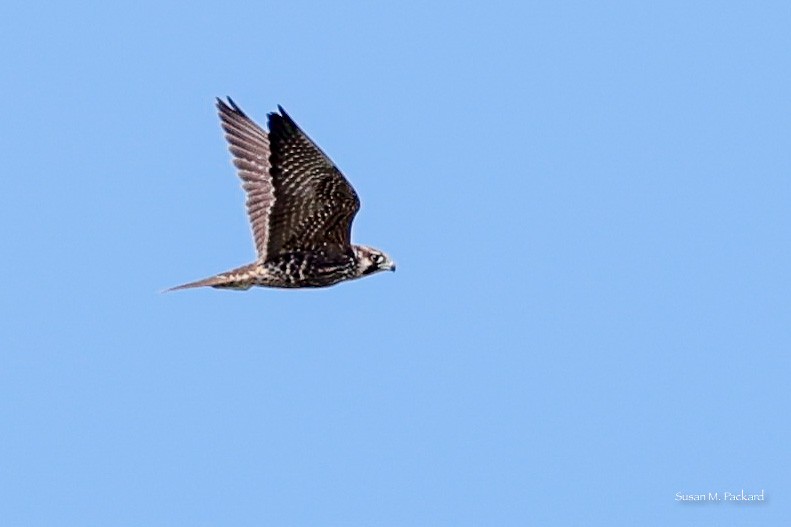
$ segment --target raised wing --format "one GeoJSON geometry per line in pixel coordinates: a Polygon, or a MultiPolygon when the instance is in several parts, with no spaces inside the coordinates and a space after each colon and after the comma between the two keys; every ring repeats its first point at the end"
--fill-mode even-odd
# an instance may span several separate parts
{"type": "Polygon", "coordinates": [[[228,104],[217,98],[217,106],[223,130],[234,158],[233,162],[237,169],[247,196],[246,205],[259,261],[265,261],[268,254],[268,244],[270,228],[270,216],[275,199],[275,192],[270,171],[270,143],[268,134],[249,118],[245,114],[229,97],[228,104]]]}
{"type": "Polygon", "coordinates": [[[271,179],[275,198],[269,218],[269,231],[266,254],[272,256],[297,249],[306,249],[327,243],[349,248],[351,241],[351,224],[361,204],[355,191],[340,171],[315,143],[303,132],[282,107],[278,106],[279,113],[270,113],[268,117],[271,179]]]}

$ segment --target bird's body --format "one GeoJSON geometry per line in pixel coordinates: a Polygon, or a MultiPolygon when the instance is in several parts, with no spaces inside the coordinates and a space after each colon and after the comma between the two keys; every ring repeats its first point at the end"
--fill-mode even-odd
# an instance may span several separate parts
{"type": "Polygon", "coordinates": [[[171,290],[208,286],[218,288],[244,290],[254,286],[285,288],[307,288],[324,287],[384,270],[395,270],[395,265],[385,253],[369,247],[351,244],[351,224],[360,205],[356,192],[329,158],[311,141],[282,108],[268,116],[269,132],[264,131],[243,113],[229,97],[228,104],[218,99],[217,106],[235,164],[247,195],[247,208],[259,258],[251,264],[201,280],[175,287],[171,290]]]}
{"type": "Polygon", "coordinates": [[[182,288],[209,286],[244,290],[254,286],[285,288],[298,288],[323,287],[336,284],[341,281],[355,278],[357,264],[353,254],[341,252],[338,247],[330,246],[324,248],[307,251],[296,251],[280,255],[263,263],[257,262],[196,282],[177,287],[182,288]]]}

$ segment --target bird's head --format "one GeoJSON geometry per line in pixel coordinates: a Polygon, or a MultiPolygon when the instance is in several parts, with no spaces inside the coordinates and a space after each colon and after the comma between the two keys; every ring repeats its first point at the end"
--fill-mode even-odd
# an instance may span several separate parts
{"type": "Polygon", "coordinates": [[[375,248],[359,245],[355,245],[353,248],[357,261],[358,275],[363,276],[384,270],[396,271],[396,266],[392,259],[385,253],[375,248]]]}

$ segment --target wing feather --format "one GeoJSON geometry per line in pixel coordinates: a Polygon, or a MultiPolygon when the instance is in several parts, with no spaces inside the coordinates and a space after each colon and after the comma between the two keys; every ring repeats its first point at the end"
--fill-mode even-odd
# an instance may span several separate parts
{"type": "Polygon", "coordinates": [[[276,198],[270,217],[270,235],[268,243],[270,254],[328,244],[338,245],[349,250],[351,243],[351,224],[361,204],[355,191],[340,171],[329,158],[298,126],[282,107],[278,106],[279,112],[269,114],[269,136],[271,156],[271,172],[276,198]]]}
{"type": "Polygon", "coordinates": [[[229,97],[227,102],[217,99],[217,106],[223,130],[246,196],[246,205],[260,262],[287,252],[298,250],[308,250],[320,246],[333,245],[344,251],[351,249],[351,225],[360,205],[356,192],[333,162],[299,127],[282,107],[278,106],[279,113],[269,113],[268,118],[268,133],[251,120],[229,97]]]}
{"type": "Polygon", "coordinates": [[[269,223],[270,212],[275,202],[275,194],[270,171],[270,144],[268,134],[249,118],[229,97],[227,103],[217,98],[217,106],[222,125],[237,172],[247,196],[246,205],[259,261],[265,261],[268,253],[269,223]]]}

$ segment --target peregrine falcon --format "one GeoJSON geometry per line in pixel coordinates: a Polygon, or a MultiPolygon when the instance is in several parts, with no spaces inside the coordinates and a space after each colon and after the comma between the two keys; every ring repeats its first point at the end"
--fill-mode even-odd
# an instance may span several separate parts
{"type": "Polygon", "coordinates": [[[386,270],[395,271],[396,265],[387,254],[371,247],[351,244],[351,224],[361,205],[357,194],[341,172],[319,147],[306,135],[282,107],[278,106],[279,113],[268,113],[268,133],[252,120],[229,97],[227,103],[217,98],[217,107],[226,139],[246,195],[246,205],[258,256],[255,262],[211,277],[174,287],[168,291],[207,286],[224,289],[246,290],[253,286],[285,288],[307,288],[324,287],[386,270]]]}

